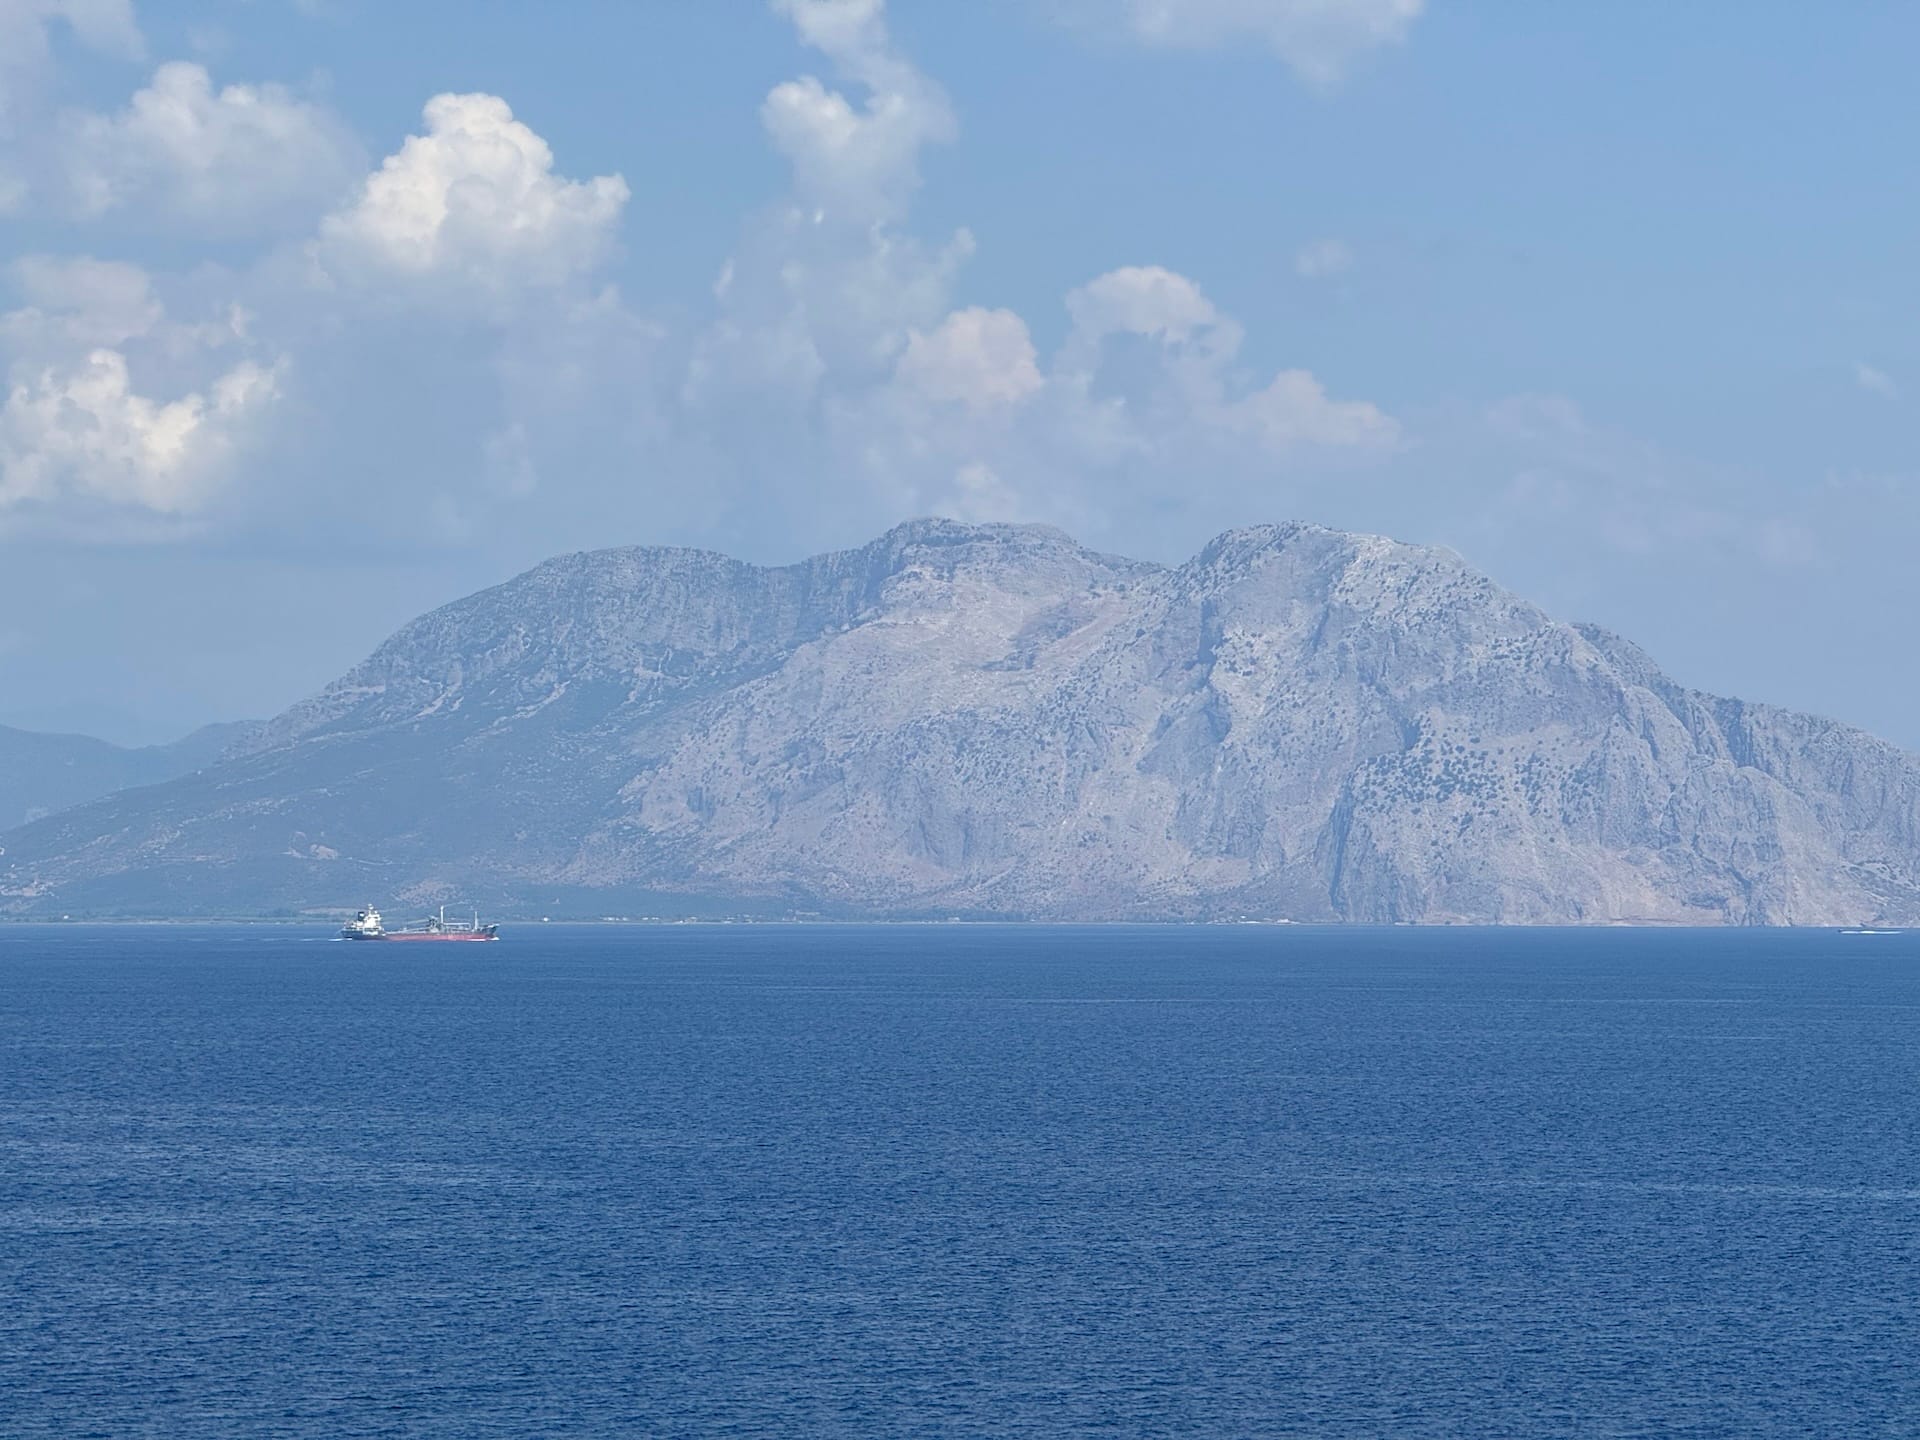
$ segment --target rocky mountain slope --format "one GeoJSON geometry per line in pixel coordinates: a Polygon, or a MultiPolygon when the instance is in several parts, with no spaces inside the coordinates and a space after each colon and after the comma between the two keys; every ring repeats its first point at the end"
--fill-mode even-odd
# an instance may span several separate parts
{"type": "Polygon", "coordinates": [[[254,727],[243,722],[206,726],[171,744],[128,748],[85,736],[21,730],[0,725],[0,830],[128,788],[158,783],[205,767],[247,736],[254,727]]]}
{"type": "Polygon", "coordinates": [[[0,911],[184,913],[455,899],[522,913],[769,913],[1401,921],[1791,923],[1920,922],[1920,761],[1845,725],[1683,689],[1623,639],[1553,620],[1442,552],[1297,524],[1230,531],[1175,569],[1094,554],[1051,529],[919,521],[859,549],[770,570],[688,550],[626,549],[567,556],[414,621],[351,673],[267,725],[243,753],[196,774],[0,833],[0,911]]]}

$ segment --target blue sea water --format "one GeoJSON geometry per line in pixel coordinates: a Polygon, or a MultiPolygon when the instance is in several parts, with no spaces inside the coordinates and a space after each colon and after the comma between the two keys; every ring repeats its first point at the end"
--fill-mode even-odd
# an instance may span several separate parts
{"type": "Polygon", "coordinates": [[[0,1435],[33,1436],[1863,1436],[1920,1434],[1920,939],[1804,933],[976,927],[516,927],[495,947],[354,947],[289,927],[0,927],[0,1435]]]}

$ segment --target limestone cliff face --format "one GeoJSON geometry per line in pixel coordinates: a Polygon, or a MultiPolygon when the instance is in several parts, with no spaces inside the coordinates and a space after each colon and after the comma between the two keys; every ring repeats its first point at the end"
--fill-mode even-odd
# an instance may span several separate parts
{"type": "Polygon", "coordinates": [[[564,557],[413,622],[354,671],[268,725],[244,755],[171,784],[106,800],[0,836],[0,905],[17,911],[254,909],[447,895],[526,907],[1112,918],[1257,916],[1310,920],[1823,924],[1920,920],[1920,762],[1847,726],[1684,690],[1617,636],[1556,622],[1443,552],[1296,524],[1232,531],[1171,570],[1088,552],[1054,530],[927,521],[900,527],[865,548],[770,570],[695,551],[624,549],[564,557]]]}

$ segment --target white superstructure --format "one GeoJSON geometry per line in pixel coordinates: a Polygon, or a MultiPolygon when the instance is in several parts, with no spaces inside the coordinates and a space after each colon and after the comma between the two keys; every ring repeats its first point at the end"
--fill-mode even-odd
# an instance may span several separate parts
{"type": "Polygon", "coordinates": [[[354,919],[343,925],[341,933],[342,938],[353,940],[375,940],[384,938],[386,933],[379,912],[371,905],[357,912],[354,919]]]}

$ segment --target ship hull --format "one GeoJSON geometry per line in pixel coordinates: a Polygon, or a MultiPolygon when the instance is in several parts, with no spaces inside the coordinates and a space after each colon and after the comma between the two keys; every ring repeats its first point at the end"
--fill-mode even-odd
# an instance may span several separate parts
{"type": "Polygon", "coordinates": [[[389,933],[377,938],[387,943],[402,942],[412,943],[423,942],[450,943],[484,943],[497,941],[497,935],[477,934],[424,933],[389,933]]]}

